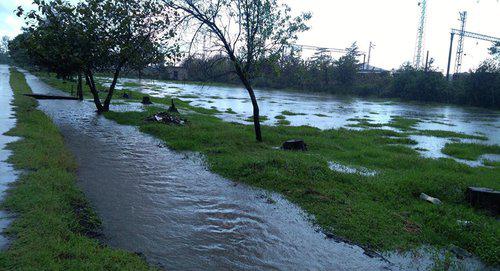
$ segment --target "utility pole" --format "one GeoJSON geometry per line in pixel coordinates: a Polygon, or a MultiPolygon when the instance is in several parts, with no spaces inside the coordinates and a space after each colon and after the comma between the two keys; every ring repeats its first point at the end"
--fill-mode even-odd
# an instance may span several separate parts
{"type": "Polygon", "coordinates": [[[448,59],[447,72],[446,77],[449,82],[450,79],[450,73],[451,63],[453,47],[454,36],[455,34],[456,33],[452,32],[451,31],[450,44],[448,59]]]}
{"type": "Polygon", "coordinates": [[[372,50],[375,46],[376,45],[372,42],[370,42],[369,47],[368,54],[368,58],[367,62],[366,69],[369,69],[370,68],[371,52],[372,50]]]}
{"type": "Polygon", "coordinates": [[[429,68],[429,50],[427,50],[426,58],[425,63],[425,72],[428,72],[429,68]]]}

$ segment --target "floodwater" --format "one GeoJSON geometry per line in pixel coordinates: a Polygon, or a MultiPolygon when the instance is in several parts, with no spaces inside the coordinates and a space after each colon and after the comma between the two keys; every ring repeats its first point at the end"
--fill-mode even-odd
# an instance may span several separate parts
{"type": "MultiPolygon", "coordinates": [[[[279,196],[225,179],[207,170],[203,158],[196,154],[175,152],[164,147],[160,141],[139,131],[136,127],[122,126],[95,114],[93,104],[88,101],[40,101],[40,108],[50,116],[61,130],[69,149],[73,152],[79,165],[78,183],[103,221],[104,242],[112,246],[140,253],[151,263],[167,270],[413,270],[422,264],[429,264],[426,260],[420,262],[390,254],[391,261],[376,257],[369,257],[360,247],[330,239],[311,223],[311,219],[298,207],[279,196]]],[[[62,94],[26,72],[27,82],[35,92],[46,94],[62,94]]],[[[140,105],[129,105],[125,110],[140,110],[140,105]]],[[[123,110],[118,104],[112,110],[123,110]]],[[[469,261],[477,267],[480,263],[469,261]]]]}
{"type": "MultiPolygon", "coordinates": [[[[5,65],[0,65],[0,202],[2,202],[9,187],[10,183],[14,182],[17,178],[17,174],[11,165],[6,161],[11,154],[11,151],[6,149],[7,144],[16,140],[17,138],[3,135],[15,126],[16,122],[11,103],[13,95],[9,82],[9,67],[5,65]]],[[[12,221],[13,215],[3,210],[0,210],[0,250],[5,249],[8,244],[8,240],[2,233],[9,225],[12,221]]]]}
{"type": "MultiPolygon", "coordinates": [[[[488,140],[469,140],[416,135],[410,137],[418,143],[414,146],[424,157],[433,158],[453,158],[440,152],[446,143],[457,142],[469,142],[500,145],[500,111],[495,111],[479,108],[471,108],[448,105],[424,105],[391,101],[373,100],[358,98],[342,98],[323,93],[305,93],[274,90],[256,90],[262,116],[269,118],[262,124],[269,125],[276,125],[278,120],[274,118],[286,111],[296,114],[285,117],[294,126],[306,125],[323,129],[352,128],[348,126],[358,123],[352,119],[368,119],[371,124],[388,124],[393,117],[415,118],[421,120],[415,128],[419,130],[441,130],[474,135],[485,135],[488,140]]],[[[193,105],[209,109],[213,108],[222,112],[218,116],[224,120],[252,125],[244,120],[252,115],[252,107],[246,90],[236,87],[215,87],[173,83],[164,81],[129,79],[120,79],[117,89],[126,89],[137,90],[155,97],[162,97],[169,96],[191,101],[193,105]]],[[[483,160],[500,161],[500,156],[488,155],[476,161],[455,160],[474,166],[483,166],[483,160]]],[[[109,78],[99,78],[105,85],[109,84],[109,78]]],[[[382,128],[396,130],[387,126],[382,128]]]]}

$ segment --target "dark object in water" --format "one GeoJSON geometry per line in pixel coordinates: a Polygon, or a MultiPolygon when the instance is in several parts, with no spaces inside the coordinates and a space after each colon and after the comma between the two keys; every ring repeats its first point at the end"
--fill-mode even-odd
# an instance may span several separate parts
{"type": "Polygon", "coordinates": [[[126,99],[130,99],[130,95],[127,93],[123,93],[122,98],[126,99]]]}
{"type": "Polygon", "coordinates": [[[283,143],[282,148],[283,150],[300,151],[307,151],[307,144],[301,139],[295,139],[293,140],[289,140],[283,143]]]}
{"type": "Polygon", "coordinates": [[[171,101],[171,105],[169,109],[168,108],[168,112],[173,113],[179,114],[179,112],[174,103],[174,102],[173,98],[171,101]]]}
{"type": "Polygon", "coordinates": [[[500,192],[489,188],[473,187],[468,187],[466,194],[466,200],[473,206],[477,208],[481,208],[490,211],[493,215],[497,216],[500,212],[500,192]]]}
{"type": "Polygon", "coordinates": [[[41,100],[78,100],[78,98],[77,97],[65,96],[55,96],[51,95],[33,94],[24,94],[24,96],[26,96],[41,100]]]}
{"type": "Polygon", "coordinates": [[[146,121],[153,122],[163,123],[165,124],[184,125],[188,122],[187,121],[186,119],[181,118],[179,114],[174,114],[167,112],[161,112],[147,118],[146,117],[146,121]]]}
{"type": "Polygon", "coordinates": [[[147,105],[148,105],[152,104],[152,102],[149,96],[144,96],[141,103],[147,105]]]}

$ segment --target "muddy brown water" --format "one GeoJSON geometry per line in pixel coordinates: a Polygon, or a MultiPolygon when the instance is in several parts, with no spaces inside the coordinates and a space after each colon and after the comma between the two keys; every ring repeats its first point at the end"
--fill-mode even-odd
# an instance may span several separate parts
{"type": "MultiPolygon", "coordinates": [[[[360,247],[330,239],[311,223],[311,219],[298,207],[277,195],[230,181],[208,171],[202,158],[197,154],[175,152],[164,147],[162,143],[153,137],[140,132],[137,128],[119,125],[95,114],[93,104],[88,101],[40,101],[40,109],[50,116],[63,134],[68,147],[75,156],[79,165],[78,183],[103,221],[104,242],[111,246],[143,254],[148,262],[168,270],[403,270],[415,270],[415,266],[429,265],[430,260],[415,261],[412,255],[387,254],[390,261],[377,257],[368,257],[360,247]]],[[[25,73],[27,81],[34,92],[44,94],[63,94],[48,86],[32,75],[25,73]]],[[[140,105],[127,105],[125,109],[115,105],[114,110],[140,110],[140,105]]]]}

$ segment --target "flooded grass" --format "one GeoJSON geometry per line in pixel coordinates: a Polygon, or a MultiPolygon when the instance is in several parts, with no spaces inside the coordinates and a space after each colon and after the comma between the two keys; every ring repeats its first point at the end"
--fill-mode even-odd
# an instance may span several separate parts
{"type": "MultiPolygon", "coordinates": [[[[428,159],[421,156],[417,150],[411,149],[416,142],[406,136],[417,131],[415,127],[422,121],[416,119],[393,116],[386,126],[403,131],[403,133],[384,129],[366,119],[359,119],[366,125],[374,124],[373,129],[359,131],[346,129],[322,130],[311,127],[263,126],[264,143],[254,142],[253,126],[225,122],[214,116],[218,111],[196,107],[180,100],[175,100],[178,107],[188,112],[189,125],[182,127],[145,123],[143,118],[161,109],[153,107],[146,108],[146,112],[111,112],[104,115],[122,124],[138,126],[143,131],[164,140],[172,149],[196,151],[205,155],[210,169],[228,178],[280,193],[314,216],[316,222],[326,230],[351,241],[383,251],[417,248],[426,244],[445,249],[456,245],[478,256],[486,263],[499,265],[497,239],[500,232],[496,219],[470,207],[465,201],[464,192],[468,186],[483,186],[499,189],[500,185],[497,180],[500,169],[480,167],[474,168],[450,159],[428,159]],[[380,172],[377,176],[368,177],[357,174],[348,174],[332,171],[328,165],[330,161],[380,172]],[[284,141],[293,138],[304,138],[309,147],[309,152],[287,152],[274,149],[284,141]],[[443,205],[436,206],[418,199],[422,192],[442,200],[443,205]],[[470,229],[457,226],[457,220],[470,221],[475,225],[470,229]]],[[[154,103],[170,104],[169,98],[152,98],[154,103]]],[[[284,113],[298,114],[287,111],[275,118],[280,121],[287,121],[284,113]]],[[[438,132],[428,132],[438,136],[438,132]]],[[[134,93],[134,97],[142,95],[134,93]]]]}
{"type": "Polygon", "coordinates": [[[326,117],[324,118],[328,117],[330,117],[324,114],[314,114],[315,116],[320,117],[326,117]]]}
{"type": "Polygon", "coordinates": [[[12,71],[10,81],[15,97],[14,103],[18,122],[15,128],[8,133],[23,139],[8,145],[13,152],[10,161],[16,168],[25,171],[9,192],[2,206],[18,215],[6,232],[14,239],[9,249],[0,253],[0,270],[151,270],[144,261],[135,255],[124,251],[112,249],[103,246],[95,239],[87,236],[96,234],[99,225],[98,218],[90,209],[82,193],[76,188],[75,181],[76,163],[65,147],[63,139],[56,127],[47,116],[35,108],[37,104],[35,100],[21,95],[30,91],[21,73],[12,71]]]}
{"type": "Polygon", "coordinates": [[[283,126],[287,126],[291,124],[291,122],[285,119],[278,119],[276,123],[279,125],[283,126]]]}
{"type": "Polygon", "coordinates": [[[410,130],[414,130],[416,125],[421,122],[420,120],[416,119],[400,117],[401,116],[393,116],[388,126],[399,129],[405,131],[410,130]]]}
{"type": "Polygon", "coordinates": [[[496,145],[486,145],[470,143],[448,143],[442,151],[442,152],[446,154],[460,159],[471,160],[475,160],[479,159],[481,155],[488,154],[500,154],[500,146],[496,145]]]}
{"type": "Polygon", "coordinates": [[[238,114],[231,108],[227,108],[225,112],[225,113],[232,114],[238,114]]]}
{"type": "Polygon", "coordinates": [[[284,111],[282,111],[281,114],[287,116],[296,116],[305,115],[307,114],[301,113],[293,112],[286,110],[284,111]]]}
{"type": "Polygon", "coordinates": [[[447,138],[453,138],[470,139],[483,140],[487,140],[489,139],[485,136],[481,135],[471,135],[449,131],[439,130],[420,130],[415,134],[421,135],[438,137],[447,138]]]}
{"type": "MultiPolygon", "coordinates": [[[[445,248],[453,244],[457,245],[476,255],[489,264],[499,264],[496,237],[500,232],[497,222],[494,218],[472,208],[465,202],[464,193],[468,186],[484,186],[499,189],[500,185],[497,181],[499,168],[472,168],[449,159],[424,159],[409,144],[416,143],[395,131],[376,129],[356,131],[346,129],[324,130],[303,126],[299,127],[263,126],[264,143],[255,143],[252,126],[225,122],[213,116],[198,114],[187,114],[190,124],[184,127],[169,126],[142,122],[145,116],[155,111],[149,107],[148,112],[109,113],[105,116],[122,124],[139,126],[142,131],[156,136],[165,141],[172,149],[196,151],[206,155],[210,169],[228,178],[280,193],[316,217],[316,222],[325,229],[350,240],[380,250],[410,249],[425,244],[445,248]],[[367,177],[359,174],[348,174],[331,171],[328,161],[334,161],[379,172],[376,176],[367,177]],[[309,152],[288,152],[272,148],[291,138],[303,138],[309,146],[309,152]],[[444,204],[437,206],[422,201],[418,198],[422,192],[440,199],[444,204]],[[457,226],[457,220],[465,220],[474,222],[474,229],[470,230],[457,226]]],[[[392,124],[403,129],[412,129],[419,121],[411,119],[394,118],[392,124]]]]}

